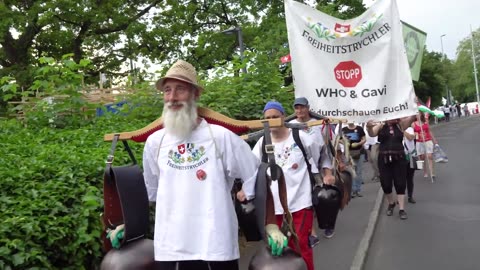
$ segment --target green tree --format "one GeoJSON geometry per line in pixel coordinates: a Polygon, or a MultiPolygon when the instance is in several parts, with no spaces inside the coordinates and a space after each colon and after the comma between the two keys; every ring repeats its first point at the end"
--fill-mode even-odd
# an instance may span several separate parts
{"type": "MultiPolygon", "coordinates": [[[[143,17],[154,7],[159,5],[160,0],[99,1],[89,0],[80,2],[60,0],[29,0],[25,1],[1,1],[0,6],[0,15],[2,19],[0,26],[0,66],[0,76],[13,75],[21,87],[28,86],[33,80],[33,71],[35,59],[45,55],[59,60],[64,54],[73,53],[75,62],[85,58],[89,58],[96,67],[95,71],[108,70],[117,71],[120,65],[129,57],[133,57],[128,46],[122,45],[118,46],[124,36],[131,32],[141,30],[146,27],[143,17]]],[[[151,47],[159,44],[151,42],[151,47]]]]}
{"type": "Polygon", "coordinates": [[[423,101],[426,101],[431,96],[431,103],[432,107],[440,105],[442,98],[446,93],[445,87],[446,83],[446,79],[444,75],[446,70],[443,62],[442,64],[442,54],[435,52],[430,52],[425,49],[424,52],[420,74],[419,82],[414,82],[415,92],[418,97],[423,101]]]}
{"type": "Polygon", "coordinates": [[[358,16],[363,13],[366,9],[362,2],[358,0],[317,0],[317,9],[330,15],[342,19],[350,19],[358,16]]]}
{"type": "MultiPolygon", "coordinates": [[[[450,71],[451,76],[449,77],[449,81],[452,88],[452,92],[455,99],[462,103],[476,101],[476,90],[472,57],[472,38],[469,36],[461,41],[457,48],[457,58],[454,62],[450,71]]],[[[474,51],[477,70],[480,66],[480,28],[473,32],[473,39],[474,51]]]]}
{"type": "MultiPolygon", "coordinates": [[[[209,70],[219,63],[224,63],[232,60],[237,46],[236,38],[219,33],[231,27],[238,26],[242,27],[245,49],[252,51],[268,50],[272,64],[278,65],[277,60],[287,39],[286,29],[284,19],[283,1],[251,0],[239,1],[206,1],[116,0],[105,1],[89,0],[79,2],[63,0],[29,0],[25,1],[1,1],[0,6],[0,15],[3,19],[0,25],[0,77],[7,76],[15,77],[17,83],[22,89],[27,87],[32,83],[37,58],[45,55],[60,61],[62,55],[73,53],[73,58],[77,63],[81,59],[91,60],[92,68],[86,78],[86,82],[97,82],[99,72],[119,76],[126,76],[126,67],[131,59],[140,60],[146,65],[150,63],[170,63],[178,58],[184,58],[204,70],[209,70]]],[[[364,9],[359,1],[337,0],[339,1],[317,1],[317,6],[328,13],[344,18],[360,14],[364,9]]]]}

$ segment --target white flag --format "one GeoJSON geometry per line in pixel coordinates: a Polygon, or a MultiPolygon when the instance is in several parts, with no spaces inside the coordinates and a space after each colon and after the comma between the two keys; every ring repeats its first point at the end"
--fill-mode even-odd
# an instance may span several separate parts
{"type": "Polygon", "coordinates": [[[343,20],[332,17],[304,4],[291,0],[285,0],[285,10],[296,98],[302,96],[308,99],[312,110],[327,117],[344,118],[358,122],[365,122],[370,119],[387,120],[413,115],[417,112],[417,108],[411,75],[402,37],[402,28],[395,0],[377,0],[362,16],[349,20],[343,20]]]}

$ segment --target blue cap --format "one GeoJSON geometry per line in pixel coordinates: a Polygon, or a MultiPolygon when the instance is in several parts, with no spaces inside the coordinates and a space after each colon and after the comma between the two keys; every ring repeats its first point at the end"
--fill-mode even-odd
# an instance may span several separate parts
{"type": "Polygon", "coordinates": [[[285,115],[285,111],[283,107],[280,102],[274,101],[268,101],[263,110],[263,112],[270,109],[274,109],[280,112],[284,115],[285,115]]]}

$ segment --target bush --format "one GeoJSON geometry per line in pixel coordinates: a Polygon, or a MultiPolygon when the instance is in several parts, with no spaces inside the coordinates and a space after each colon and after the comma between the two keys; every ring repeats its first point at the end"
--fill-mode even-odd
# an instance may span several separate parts
{"type": "MultiPolygon", "coordinates": [[[[0,121],[0,163],[3,167],[0,173],[0,218],[0,269],[96,269],[102,257],[100,237],[102,227],[99,216],[102,211],[102,192],[104,161],[111,145],[103,140],[103,135],[108,132],[132,130],[145,126],[147,122],[116,120],[115,115],[95,120],[79,129],[55,129],[48,127],[35,128],[31,127],[25,128],[15,120],[0,121]]],[[[125,164],[129,162],[128,156],[118,147],[116,154],[116,164],[125,164]]],[[[141,162],[142,144],[132,144],[132,149],[141,162]]]]}

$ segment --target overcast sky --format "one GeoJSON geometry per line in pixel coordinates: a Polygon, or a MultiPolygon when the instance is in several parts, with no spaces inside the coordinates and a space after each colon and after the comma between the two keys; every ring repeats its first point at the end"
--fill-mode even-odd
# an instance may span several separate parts
{"type": "MultiPolygon", "coordinates": [[[[480,27],[480,0],[455,0],[451,1],[443,0],[397,0],[397,4],[401,20],[410,24],[427,33],[427,38],[426,42],[428,51],[434,51],[441,52],[441,35],[446,34],[443,38],[443,49],[448,58],[453,59],[456,57],[456,50],[459,42],[470,35],[470,24],[474,31],[480,27]]],[[[362,0],[367,7],[371,5],[374,0],[362,0]]]]}

